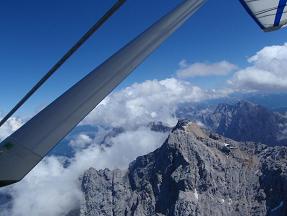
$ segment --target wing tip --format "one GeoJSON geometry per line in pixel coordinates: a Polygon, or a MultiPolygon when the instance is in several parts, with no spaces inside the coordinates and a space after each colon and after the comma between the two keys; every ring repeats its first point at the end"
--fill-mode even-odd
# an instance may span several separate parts
{"type": "Polygon", "coordinates": [[[267,28],[262,28],[264,32],[271,32],[276,31],[282,28],[282,26],[275,26],[267,28]]]}

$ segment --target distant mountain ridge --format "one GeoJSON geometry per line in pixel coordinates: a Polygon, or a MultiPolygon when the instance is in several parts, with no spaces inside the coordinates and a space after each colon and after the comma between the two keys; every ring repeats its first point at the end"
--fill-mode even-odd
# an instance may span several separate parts
{"type": "Polygon", "coordinates": [[[129,165],[128,170],[96,170],[91,168],[85,172],[82,182],[82,189],[86,199],[81,208],[81,215],[97,216],[124,215],[173,215],[177,216],[202,215],[224,216],[255,215],[287,216],[287,147],[269,147],[261,144],[236,142],[206,130],[188,121],[180,121],[160,148],[149,154],[139,157],[129,165]]]}
{"type": "Polygon", "coordinates": [[[267,144],[271,146],[280,145],[287,145],[287,120],[286,116],[277,112],[274,112],[262,106],[246,101],[241,101],[235,104],[220,104],[214,108],[207,108],[198,110],[194,109],[178,111],[179,118],[183,118],[201,122],[209,129],[226,137],[239,141],[252,141],[267,144]]]}

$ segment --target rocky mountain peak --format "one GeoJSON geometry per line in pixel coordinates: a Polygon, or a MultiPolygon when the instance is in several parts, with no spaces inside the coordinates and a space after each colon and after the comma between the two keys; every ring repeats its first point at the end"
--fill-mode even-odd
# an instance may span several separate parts
{"type": "Polygon", "coordinates": [[[161,147],[149,154],[139,157],[129,165],[128,170],[116,170],[112,171],[107,169],[98,171],[92,168],[85,172],[82,184],[82,189],[85,195],[85,202],[81,211],[83,215],[175,215],[239,215],[286,215],[287,211],[285,193],[287,192],[286,147],[267,148],[267,146],[253,143],[240,143],[211,132],[189,121],[181,120],[173,129],[168,138],[161,147]],[[269,185],[265,180],[268,179],[269,185]]]}

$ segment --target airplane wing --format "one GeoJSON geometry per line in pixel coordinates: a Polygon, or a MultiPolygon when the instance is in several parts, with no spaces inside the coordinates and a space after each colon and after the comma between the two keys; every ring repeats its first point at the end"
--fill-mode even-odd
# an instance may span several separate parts
{"type": "Polygon", "coordinates": [[[166,39],[179,27],[198,9],[204,4],[205,0],[185,0],[184,2],[153,25],[135,39],[120,50],[67,91],[35,116],[29,121],[0,144],[0,186],[5,186],[19,181],[36,166],[53,147],[60,141],[86,116],[119,84],[161,44],[166,39]]]}
{"type": "Polygon", "coordinates": [[[287,24],[287,10],[286,6],[287,0],[240,0],[241,3],[249,14],[262,29],[266,32],[277,30],[281,28],[287,24]]]}

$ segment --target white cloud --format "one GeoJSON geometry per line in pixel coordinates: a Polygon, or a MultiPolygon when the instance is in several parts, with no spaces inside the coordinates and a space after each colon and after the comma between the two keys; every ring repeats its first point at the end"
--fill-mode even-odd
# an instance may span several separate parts
{"type": "Polygon", "coordinates": [[[78,135],[75,139],[72,139],[69,143],[69,144],[72,148],[77,150],[78,149],[83,149],[89,145],[92,141],[92,140],[88,135],[84,134],[82,134],[78,135]]]}
{"type": "Polygon", "coordinates": [[[179,68],[177,72],[177,76],[180,78],[198,77],[209,76],[224,76],[237,69],[237,66],[226,61],[222,61],[210,64],[206,63],[200,63],[188,64],[187,60],[182,60],[179,64],[179,68]]]}
{"type": "Polygon", "coordinates": [[[0,141],[4,139],[21,126],[22,126],[23,122],[20,118],[17,118],[13,117],[9,119],[4,125],[0,127],[0,141]]]}
{"type": "Polygon", "coordinates": [[[73,160],[75,166],[79,170],[87,169],[90,167],[94,167],[98,169],[108,168],[113,169],[118,168],[122,169],[126,169],[131,161],[135,159],[139,156],[146,154],[153,151],[161,145],[167,137],[167,133],[163,133],[151,131],[149,128],[141,127],[136,130],[126,131],[113,138],[109,139],[107,144],[112,147],[105,147],[98,144],[94,143],[88,148],[78,152],[73,160]]]}
{"type": "Polygon", "coordinates": [[[79,173],[71,167],[71,168],[64,169],[63,163],[60,158],[52,157],[48,157],[37,165],[22,181],[7,189],[13,198],[13,208],[9,211],[7,216],[22,216],[29,215],[34,216],[41,215],[46,216],[59,215],[63,215],[76,206],[77,206],[81,199],[82,194],[81,194],[79,182],[77,180],[79,173]]]}
{"type": "Polygon", "coordinates": [[[111,95],[104,100],[83,122],[85,124],[96,124],[110,125],[114,127],[119,127],[132,128],[139,125],[145,125],[152,121],[160,121],[168,125],[172,126],[176,124],[176,120],[174,113],[178,104],[188,102],[196,102],[217,97],[227,96],[221,91],[206,91],[196,86],[191,85],[191,83],[171,78],[172,79],[146,81],[139,84],[137,83],[111,95]]]}
{"type": "Polygon", "coordinates": [[[229,82],[234,87],[239,89],[254,90],[266,90],[270,91],[283,90],[287,90],[287,42],[283,45],[273,46],[269,46],[264,48],[248,59],[248,62],[252,65],[235,73],[233,77],[229,82]]]}

